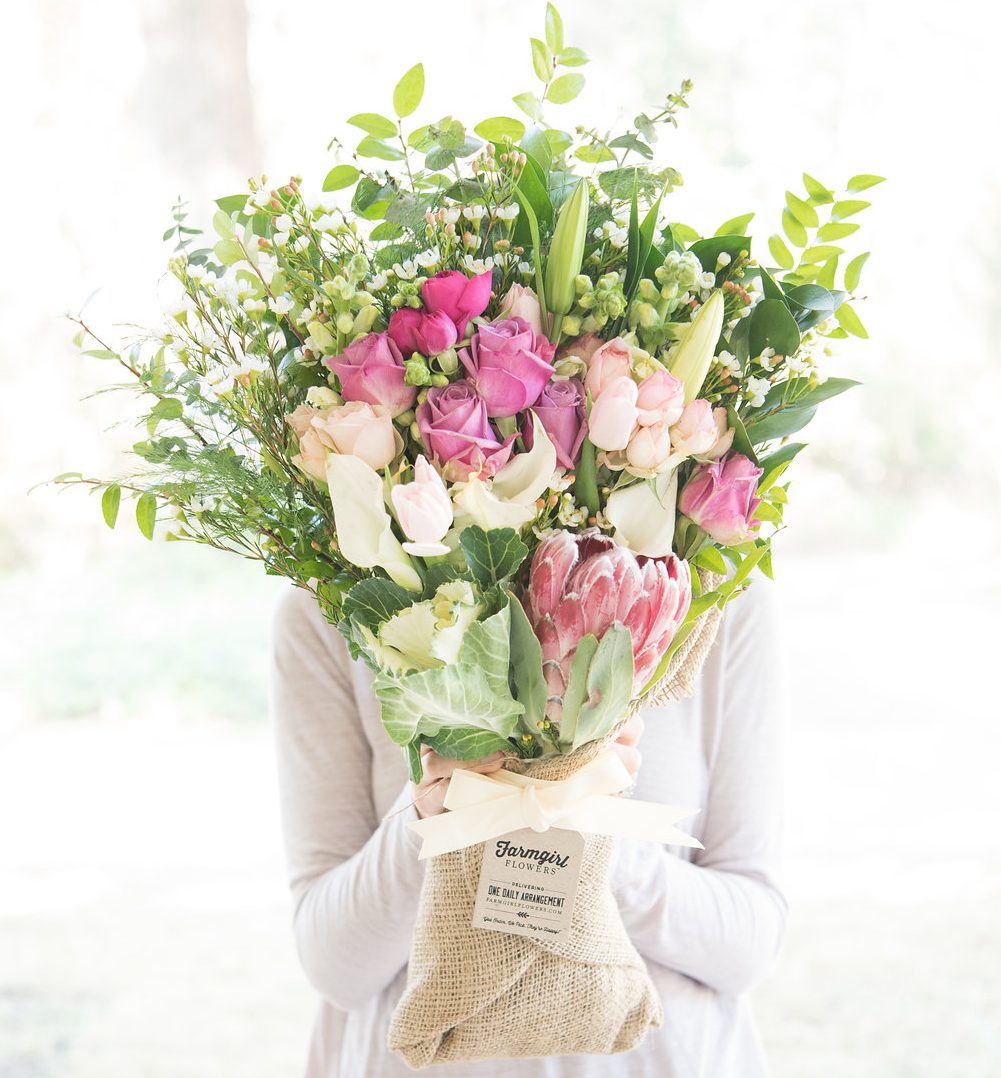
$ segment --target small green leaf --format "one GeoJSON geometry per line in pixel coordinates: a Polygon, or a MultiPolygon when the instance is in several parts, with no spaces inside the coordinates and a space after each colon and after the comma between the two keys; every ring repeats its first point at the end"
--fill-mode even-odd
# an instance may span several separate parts
{"type": "Polygon", "coordinates": [[[846,238],[858,230],[860,226],[856,223],[845,223],[835,222],[822,225],[817,234],[817,239],[824,242],[837,241],[846,238]]]}
{"type": "Polygon", "coordinates": [[[183,413],[183,406],[180,400],[168,396],[157,401],[151,410],[150,415],[160,420],[171,420],[180,418],[183,413]]]}
{"type": "Polygon", "coordinates": [[[832,258],[836,258],[843,253],[843,249],[832,245],[821,244],[808,247],[801,255],[801,262],[805,264],[816,264],[824,262],[832,258]]]}
{"type": "Polygon", "coordinates": [[[376,138],[386,138],[396,136],[397,128],[393,121],[379,114],[371,113],[359,113],[348,119],[348,123],[361,129],[376,138]]]}
{"type": "Polygon", "coordinates": [[[108,527],[113,529],[116,523],[121,499],[121,487],[116,483],[111,483],[105,490],[102,496],[101,507],[104,520],[108,527]]]}
{"type": "Polygon", "coordinates": [[[787,208],[782,213],[782,224],[783,230],[788,238],[795,247],[803,248],[807,245],[808,239],[807,232],[800,222],[793,216],[787,208]]]}
{"type": "Polygon", "coordinates": [[[791,192],[786,192],[786,203],[789,210],[799,223],[807,227],[816,228],[819,224],[819,219],[815,208],[809,203],[799,198],[791,192]]]}
{"type": "Polygon", "coordinates": [[[532,54],[533,66],[536,75],[542,83],[548,83],[553,73],[553,59],[552,52],[545,43],[535,38],[531,38],[530,41],[532,54]]]}
{"type": "Polygon", "coordinates": [[[525,124],[516,118],[497,116],[485,120],[475,126],[474,131],[483,139],[496,143],[506,141],[516,142],[522,138],[526,131],[525,124]]]}
{"type": "Polygon", "coordinates": [[[869,252],[865,252],[852,259],[846,267],[844,275],[845,288],[849,291],[854,291],[857,287],[859,283],[862,269],[869,256],[869,252]]]}
{"type": "Polygon", "coordinates": [[[862,191],[885,181],[885,177],[872,174],[859,174],[854,176],[848,181],[847,190],[854,193],[862,191]]]}
{"type": "Polygon", "coordinates": [[[358,154],[365,157],[375,158],[388,161],[399,161],[405,158],[403,151],[371,135],[366,135],[357,146],[358,154]]]}
{"type": "Polygon", "coordinates": [[[794,265],[794,260],[793,256],[784,242],[778,234],[773,234],[768,241],[768,246],[773,258],[778,266],[783,269],[792,269],[794,265]]]}
{"type": "Polygon", "coordinates": [[[476,581],[482,586],[498,583],[510,577],[518,568],[528,553],[528,548],[513,528],[492,529],[488,531],[474,525],[464,529],[459,536],[459,542],[465,555],[470,572],[476,581]]]}
{"type": "Polygon", "coordinates": [[[557,77],[550,85],[546,95],[547,100],[555,104],[563,104],[569,102],[579,95],[585,84],[585,79],[583,75],[576,73],[569,73],[557,77]]]}
{"type": "Polygon", "coordinates": [[[326,193],[346,188],[355,183],[360,175],[359,171],[356,167],[346,164],[341,164],[332,168],[323,181],[322,190],[326,193]]]}
{"type": "Polygon", "coordinates": [[[835,316],[840,326],[850,334],[863,339],[868,338],[868,333],[863,323],[851,305],[843,302],[836,312],[835,316]]]}
{"type": "Polygon", "coordinates": [[[137,499],[135,514],[138,527],[144,537],[152,542],[156,522],[157,504],[156,497],[150,492],[145,492],[137,499]]]}
{"type": "Polygon", "coordinates": [[[748,226],[755,215],[753,211],[730,219],[719,226],[714,235],[718,237],[721,236],[746,235],[748,226]]]}
{"type": "Polygon", "coordinates": [[[717,548],[709,546],[702,549],[693,560],[694,565],[726,577],[729,571],[727,564],[717,548]]]}
{"type": "Polygon", "coordinates": [[[120,358],[118,354],[106,349],[93,349],[81,351],[81,354],[90,358],[105,360],[117,360],[120,358]]]}
{"type": "Polygon", "coordinates": [[[834,193],[809,174],[805,173],[803,175],[804,186],[812,202],[816,204],[826,204],[834,201],[834,193]]]}
{"type": "Polygon", "coordinates": [[[864,210],[869,207],[872,203],[862,200],[842,200],[833,205],[831,213],[831,218],[832,222],[839,222],[864,210]]]}
{"type": "Polygon", "coordinates": [[[396,115],[401,118],[407,117],[417,109],[423,97],[425,85],[425,76],[422,63],[418,63],[406,72],[398,82],[393,93],[393,104],[396,115]]]}
{"type": "Polygon", "coordinates": [[[534,121],[539,121],[541,117],[541,103],[536,95],[527,92],[514,96],[511,100],[527,115],[534,121]]]}
{"type": "Polygon", "coordinates": [[[238,195],[225,196],[215,200],[216,204],[222,211],[228,215],[234,213],[243,213],[248,195],[243,194],[236,194],[238,195]]]}
{"type": "Polygon", "coordinates": [[[558,52],[557,59],[560,65],[569,67],[582,66],[589,62],[589,58],[583,50],[575,47],[568,47],[558,52]]]}
{"type": "Polygon", "coordinates": [[[552,52],[559,53],[563,48],[564,32],[562,19],[557,10],[552,3],[547,3],[545,17],[545,39],[552,52]]]}

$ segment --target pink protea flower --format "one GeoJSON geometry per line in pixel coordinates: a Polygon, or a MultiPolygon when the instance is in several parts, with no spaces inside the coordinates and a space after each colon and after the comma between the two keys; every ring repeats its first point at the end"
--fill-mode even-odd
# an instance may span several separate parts
{"type": "Polygon", "coordinates": [[[671,554],[664,558],[645,558],[628,550],[593,528],[578,535],[563,531],[552,532],[537,548],[531,565],[528,590],[523,600],[527,615],[541,643],[544,669],[551,705],[550,718],[558,718],[561,700],[569,681],[571,663],[581,638],[590,633],[599,639],[616,623],[630,630],[634,659],[634,693],[643,688],[671,643],[688,610],[691,599],[691,581],[688,563],[671,554]]]}

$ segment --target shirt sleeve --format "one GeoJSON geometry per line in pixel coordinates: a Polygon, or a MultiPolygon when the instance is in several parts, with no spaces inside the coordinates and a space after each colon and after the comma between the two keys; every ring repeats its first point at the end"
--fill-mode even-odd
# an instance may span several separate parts
{"type": "Polygon", "coordinates": [[[667,848],[631,841],[623,842],[615,866],[615,887],[625,925],[637,949],[650,960],[673,969],[727,995],[745,992],[763,976],[779,951],[788,907],[775,881],[781,839],[783,770],[782,737],[784,705],[776,664],[778,649],[770,585],[759,582],[727,607],[719,636],[704,670],[701,691],[717,704],[706,711],[717,716],[705,736],[709,781],[699,837],[705,847],[689,861],[667,848]]]}
{"type": "Polygon", "coordinates": [[[360,1006],[382,991],[407,963],[424,867],[417,857],[421,840],[405,825],[416,817],[408,783],[381,822],[373,805],[371,782],[372,752],[359,716],[351,674],[351,661],[339,632],[327,623],[312,596],[302,589],[292,589],[278,603],[273,623],[270,684],[271,710],[276,733],[280,799],[287,862],[294,905],[294,934],[300,960],[310,982],[330,1002],[346,1011],[360,1006]]]}

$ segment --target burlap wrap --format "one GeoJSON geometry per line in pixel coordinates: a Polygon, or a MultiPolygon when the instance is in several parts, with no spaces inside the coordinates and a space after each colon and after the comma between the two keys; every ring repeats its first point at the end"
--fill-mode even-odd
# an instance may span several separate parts
{"type": "MultiPolygon", "coordinates": [[[[388,1043],[415,1070],[439,1063],[495,1058],[583,1054],[609,1054],[631,1050],[664,1019],[661,1002],[643,961],[627,936],[610,885],[612,838],[587,833],[579,889],[570,930],[554,940],[531,939],[471,926],[484,847],[482,843],[428,861],[412,944],[407,986],[392,1016],[388,1043]]],[[[721,613],[715,608],[704,615],[677,652],[663,678],[640,705],[657,704],[691,695],[699,672],[715,638],[721,613]]],[[[570,755],[507,761],[507,768],[549,780],[566,778],[594,758],[615,734],[615,730],[605,740],[584,746],[570,755]]],[[[703,579],[704,589],[714,581],[703,579]]]]}

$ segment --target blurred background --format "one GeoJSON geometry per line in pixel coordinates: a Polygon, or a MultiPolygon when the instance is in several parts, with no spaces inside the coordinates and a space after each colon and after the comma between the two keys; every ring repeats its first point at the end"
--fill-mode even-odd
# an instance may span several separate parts
{"type": "MultiPolygon", "coordinates": [[[[427,67],[426,119],[463,107],[465,121],[513,111],[509,96],[533,86],[527,37],[542,35],[543,1],[359,5],[252,0],[40,0],[4,7],[8,53],[0,73],[5,108],[8,253],[0,270],[0,632],[0,1078],[107,1078],[111,1075],[261,1078],[300,1074],[314,1002],[292,952],[265,695],[270,611],[282,584],[212,551],[143,540],[124,513],[114,533],[82,490],[27,489],[63,471],[114,476],[135,436],[113,396],[82,399],[116,378],[108,365],[76,357],[62,312],[87,304],[88,322],[114,342],[129,336],[128,323],[155,323],[168,250],[159,240],[178,194],[189,200],[194,222],[209,223],[213,197],[241,191],[250,173],[321,179],[334,161],[325,146],[355,111],[386,110],[394,80],[418,59],[427,67]]],[[[626,121],[692,76],[691,109],[662,144],[663,158],[685,176],[668,212],[710,234],[723,219],[753,210],[759,254],[803,168],[831,187],[860,171],[884,174],[859,234],[874,252],[863,277],[869,343],[846,342],[832,368],[866,384],[822,409],[794,471],[788,530],[775,549],[791,704],[788,753],[790,937],[775,972],[754,994],[763,1037],[777,1078],[997,1076],[1001,1058],[1001,812],[996,641],[1001,579],[1001,479],[992,445],[1001,372],[996,351],[1001,191],[984,126],[997,53],[990,17],[974,0],[705,5],[677,0],[562,0],[569,41],[591,54],[586,92],[562,112],[566,123],[626,121]]]]}

